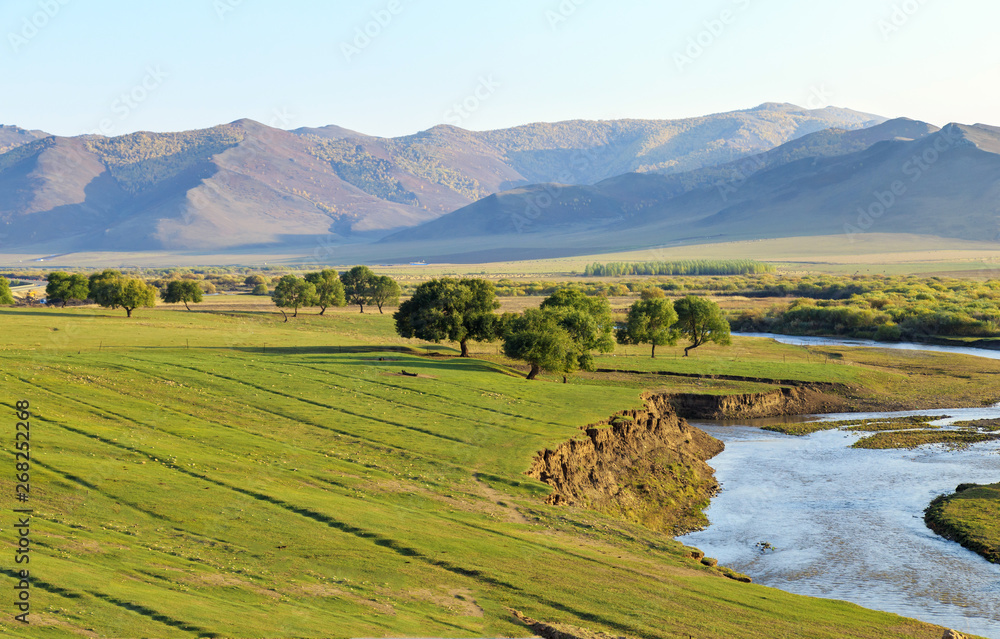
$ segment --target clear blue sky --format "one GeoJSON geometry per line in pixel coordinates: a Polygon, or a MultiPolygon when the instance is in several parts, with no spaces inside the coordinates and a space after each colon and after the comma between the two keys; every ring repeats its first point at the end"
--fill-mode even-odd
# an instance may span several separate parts
{"type": "Polygon", "coordinates": [[[245,117],[286,128],[334,124],[376,135],[402,135],[448,121],[477,131],[531,122],[573,119],[674,118],[747,108],[769,101],[841,106],[888,116],[908,116],[941,125],[949,121],[1000,124],[1000,37],[1000,3],[995,0],[717,0],[709,2],[634,0],[508,0],[488,2],[457,0],[151,0],[5,0],[0,6],[0,122],[64,135],[200,128],[245,117]],[[356,45],[356,28],[376,35],[356,45]],[[464,101],[476,108],[458,113],[453,106],[464,101]],[[688,50],[690,38],[707,46],[688,50]]]}

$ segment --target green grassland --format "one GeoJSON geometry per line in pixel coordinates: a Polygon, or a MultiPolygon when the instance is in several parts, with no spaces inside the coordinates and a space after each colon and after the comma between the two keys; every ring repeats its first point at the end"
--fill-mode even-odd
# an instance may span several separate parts
{"type": "MultiPolygon", "coordinates": [[[[580,427],[640,404],[639,392],[652,384],[642,374],[613,381],[580,374],[568,384],[526,380],[489,345],[476,347],[473,360],[428,356],[453,349],[394,337],[391,316],[340,310],[321,317],[309,312],[284,324],[279,315],[244,296],[211,298],[191,313],[174,308],[140,309],[132,319],[104,309],[0,309],[1,403],[8,430],[0,483],[6,508],[13,508],[13,442],[16,400],[31,401],[32,615],[31,637],[171,637],[530,636],[508,609],[536,619],[638,638],[711,637],[941,637],[940,628],[841,602],[803,597],[726,578],[665,535],[587,510],[544,505],[548,487],[523,475],[536,452],[578,435],[580,427]]],[[[916,399],[904,369],[930,367],[942,375],[941,392],[959,391],[953,402],[981,400],[983,377],[1000,373],[990,362],[832,349],[810,352],[761,340],[737,340],[735,349],[700,348],[692,358],[654,361],[688,371],[760,370],[768,375],[881,385],[903,402],[916,399]]],[[[29,636],[4,613],[0,627],[9,636],[29,636]]],[[[8,523],[0,532],[10,557],[16,533],[8,523]]],[[[631,368],[639,366],[638,351],[620,352],[631,368]]],[[[3,588],[13,588],[11,564],[5,562],[3,588]]]]}
{"type": "Polygon", "coordinates": [[[1000,563],[1000,484],[985,485],[963,484],[951,495],[943,495],[935,499],[925,512],[925,520],[930,528],[949,539],[953,540],[978,553],[993,563],[1000,563]]]}

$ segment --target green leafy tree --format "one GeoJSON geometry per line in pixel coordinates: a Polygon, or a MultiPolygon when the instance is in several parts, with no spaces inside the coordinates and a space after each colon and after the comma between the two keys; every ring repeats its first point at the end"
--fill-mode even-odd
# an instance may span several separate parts
{"type": "Polygon", "coordinates": [[[675,326],[680,333],[690,340],[690,345],[685,348],[685,357],[689,356],[689,351],[707,342],[713,342],[720,345],[731,345],[730,326],[717,304],[705,298],[693,296],[688,296],[674,303],[674,309],[677,313],[678,319],[675,326]]]}
{"type": "Polygon", "coordinates": [[[266,296],[270,294],[266,283],[262,282],[255,286],[251,294],[257,296],[266,296]]]}
{"type": "Polygon", "coordinates": [[[327,269],[317,272],[309,273],[304,276],[305,281],[313,284],[316,291],[316,305],[321,308],[320,315],[324,314],[326,309],[331,306],[340,307],[346,305],[344,288],[336,270],[327,269]]]}
{"type": "Polygon", "coordinates": [[[398,304],[399,299],[401,292],[399,285],[390,276],[375,276],[371,289],[371,300],[378,308],[381,315],[383,306],[398,304]]]}
{"type": "Polygon", "coordinates": [[[273,301],[282,313],[287,323],[288,319],[284,309],[289,308],[294,308],[293,317],[297,317],[298,308],[311,306],[315,305],[317,297],[315,286],[311,283],[292,274],[281,277],[271,296],[273,301]]]}
{"type": "Polygon", "coordinates": [[[542,302],[541,309],[549,311],[555,314],[561,327],[570,335],[577,347],[577,365],[584,370],[595,370],[593,351],[602,352],[613,352],[615,343],[612,333],[614,322],[610,306],[605,297],[589,297],[578,289],[565,288],[556,291],[542,302]]]}
{"type": "Polygon", "coordinates": [[[125,278],[118,289],[118,305],[126,310],[127,317],[131,317],[132,310],[142,307],[154,307],[156,302],[157,289],[143,281],[135,278],[125,278]]]}
{"type": "Polygon", "coordinates": [[[162,293],[162,298],[165,303],[174,303],[183,302],[186,308],[190,311],[188,302],[199,303],[203,300],[203,290],[197,281],[190,280],[174,280],[168,283],[167,287],[162,293]]]}
{"type": "Polygon", "coordinates": [[[126,310],[127,317],[131,317],[132,311],[141,307],[155,307],[157,292],[156,288],[139,279],[126,277],[117,271],[111,269],[91,275],[89,279],[90,296],[95,302],[104,307],[115,309],[122,308],[126,310]]]}
{"type": "Polygon", "coordinates": [[[10,287],[10,282],[7,278],[0,276],[0,305],[11,305],[15,303],[10,287]]]}
{"type": "Polygon", "coordinates": [[[418,286],[410,299],[402,303],[394,316],[397,334],[408,339],[413,337],[437,343],[446,340],[459,342],[462,357],[469,357],[468,341],[494,341],[499,335],[499,317],[494,312],[500,305],[496,298],[495,288],[492,282],[479,279],[463,279],[443,278],[429,281],[418,286]]]}
{"type": "Polygon", "coordinates": [[[101,306],[116,309],[121,305],[118,302],[118,294],[121,283],[125,277],[117,270],[107,269],[99,273],[90,274],[88,282],[89,295],[94,302],[101,306]]]}
{"type": "Polygon", "coordinates": [[[356,266],[340,275],[347,303],[359,306],[362,314],[365,306],[373,303],[373,290],[376,276],[367,266],[356,266]]]}
{"type": "Polygon", "coordinates": [[[522,315],[511,318],[505,317],[505,330],[503,350],[506,356],[527,362],[531,367],[525,379],[534,380],[541,370],[560,373],[565,375],[575,370],[579,364],[578,346],[568,331],[561,326],[558,314],[550,310],[536,309],[528,309],[522,315]]]}
{"type": "Polygon", "coordinates": [[[629,309],[624,326],[616,330],[616,337],[619,344],[652,344],[651,358],[655,358],[655,350],[657,346],[675,345],[679,336],[673,327],[678,318],[671,301],[662,297],[652,297],[634,303],[629,309]]]}
{"type": "Polygon", "coordinates": [[[52,272],[47,276],[46,296],[49,304],[61,304],[64,308],[69,300],[85,301],[89,294],[89,285],[88,278],[80,274],[71,274],[63,272],[52,272]]]}

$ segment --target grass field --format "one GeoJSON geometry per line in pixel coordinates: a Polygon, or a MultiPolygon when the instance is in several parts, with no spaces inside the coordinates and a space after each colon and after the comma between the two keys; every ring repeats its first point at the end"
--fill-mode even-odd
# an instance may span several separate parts
{"type": "MultiPolygon", "coordinates": [[[[941,629],[841,602],[807,598],[724,578],[669,537],[585,510],[544,505],[547,486],[523,476],[536,452],[576,436],[580,427],[639,404],[639,392],[651,383],[639,376],[616,382],[581,374],[569,384],[524,380],[488,345],[478,345],[471,360],[426,356],[452,349],[395,338],[390,316],[342,310],[320,317],[310,312],[286,323],[254,298],[218,296],[188,312],[171,307],[138,310],[133,319],[102,309],[0,309],[3,390],[0,399],[8,430],[0,486],[8,508],[13,508],[15,401],[31,402],[32,621],[30,636],[4,613],[0,627],[10,637],[173,637],[530,636],[507,609],[538,619],[638,638],[697,637],[940,638],[941,629]]],[[[984,394],[967,359],[925,359],[876,351],[846,355],[836,348],[810,352],[761,340],[739,340],[733,349],[700,348],[689,360],[665,358],[655,363],[704,371],[759,370],[773,376],[883,383],[904,398],[913,397],[903,370],[913,366],[955,372],[947,390],[984,394]]],[[[607,360],[647,365],[636,349],[607,360]]],[[[11,557],[17,533],[8,524],[0,532],[11,557]]],[[[4,561],[4,587],[13,588],[12,563],[4,561]]],[[[977,361],[977,376],[1000,373],[977,361]]]]}

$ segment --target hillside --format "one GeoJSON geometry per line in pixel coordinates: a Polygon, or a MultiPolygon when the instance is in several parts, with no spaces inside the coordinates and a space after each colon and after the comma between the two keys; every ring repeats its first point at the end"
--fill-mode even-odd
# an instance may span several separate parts
{"type": "Polygon", "coordinates": [[[738,163],[670,176],[629,173],[589,186],[534,185],[497,194],[428,224],[391,235],[382,242],[412,244],[416,255],[436,255],[420,244],[433,242],[438,250],[443,242],[474,239],[481,249],[503,250],[552,246],[557,234],[560,246],[577,251],[598,252],[659,245],[801,236],[845,234],[845,240],[864,232],[907,233],[973,240],[994,239],[1000,231],[996,221],[1000,179],[1000,129],[984,125],[969,126],[953,124],[943,129],[901,118],[861,131],[828,130],[804,137],[738,163]]]}
{"type": "Polygon", "coordinates": [[[0,125],[0,155],[15,148],[41,138],[48,137],[49,134],[39,131],[29,131],[16,126],[4,125],[0,125]]]}
{"type": "Polygon", "coordinates": [[[59,137],[12,127],[0,128],[0,250],[50,253],[88,250],[224,250],[242,247],[316,247],[318,236],[325,245],[366,241],[434,219],[498,192],[544,180],[587,185],[630,171],[670,174],[730,162],[827,128],[857,129],[883,121],[876,116],[835,108],[808,111],[788,104],[766,104],[753,109],[680,120],[540,123],[496,131],[476,132],[442,125],[417,134],[393,139],[368,136],[335,125],[284,132],[247,119],[202,130],[173,133],[140,132],[109,139],[101,136],[59,137]]]}

